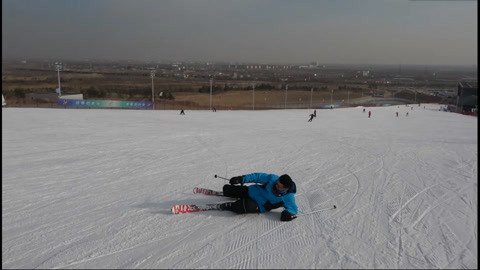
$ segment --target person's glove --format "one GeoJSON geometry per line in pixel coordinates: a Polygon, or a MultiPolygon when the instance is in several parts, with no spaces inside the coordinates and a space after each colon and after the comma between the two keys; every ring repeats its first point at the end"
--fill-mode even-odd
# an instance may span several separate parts
{"type": "Polygon", "coordinates": [[[229,181],[230,184],[233,185],[237,184],[241,184],[243,179],[244,175],[240,176],[232,177],[229,181]]]}
{"type": "Polygon", "coordinates": [[[283,221],[290,221],[296,218],[297,216],[288,212],[289,211],[284,210],[281,214],[281,216],[280,220],[283,221]]]}

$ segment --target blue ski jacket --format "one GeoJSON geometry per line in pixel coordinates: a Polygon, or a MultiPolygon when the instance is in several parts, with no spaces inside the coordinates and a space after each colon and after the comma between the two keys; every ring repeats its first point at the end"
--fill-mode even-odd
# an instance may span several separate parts
{"type": "Polygon", "coordinates": [[[294,182],[290,188],[282,193],[279,193],[274,187],[277,180],[279,176],[274,174],[258,173],[252,173],[244,176],[242,180],[243,183],[257,183],[261,185],[252,185],[248,186],[248,193],[249,197],[256,201],[259,206],[261,213],[283,206],[285,210],[292,214],[296,215],[298,212],[298,208],[296,204],[294,195],[296,192],[296,186],[294,182]],[[274,194],[277,193],[278,195],[274,194]]]}

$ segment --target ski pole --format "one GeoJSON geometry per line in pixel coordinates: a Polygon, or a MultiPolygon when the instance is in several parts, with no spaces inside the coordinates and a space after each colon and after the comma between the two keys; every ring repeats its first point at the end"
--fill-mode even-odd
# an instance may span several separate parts
{"type": "Polygon", "coordinates": [[[229,181],[230,179],[225,178],[221,176],[219,176],[215,174],[214,178],[215,176],[215,178],[219,178],[229,181]]]}
{"type": "Polygon", "coordinates": [[[336,205],[332,205],[334,206],[328,208],[324,208],[314,211],[311,212],[298,215],[297,216],[297,217],[302,216],[309,215],[314,213],[323,211],[336,209],[336,205]]]}

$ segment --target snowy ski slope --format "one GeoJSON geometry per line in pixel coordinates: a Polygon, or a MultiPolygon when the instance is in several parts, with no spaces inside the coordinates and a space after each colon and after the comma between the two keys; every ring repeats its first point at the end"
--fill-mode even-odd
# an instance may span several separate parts
{"type": "Polygon", "coordinates": [[[317,118],[307,123],[311,110],[219,111],[185,111],[186,115],[179,115],[179,111],[169,111],[2,108],[2,268],[309,268],[478,268],[477,245],[478,178],[477,117],[439,111],[439,104],[366,108],[365,114],[362,107],[317,111],[317,118]],[[220,190],[226,181],[213,176],[231,177],[252,172],[288,173],[298,185],[296,199],[302,216],[290,222],[279,221],[281,208],[265,214],[237,215],[231,212],[212,211],[175,215],[170,212],[172,204],[221,202],[228,198],[194,195],[192,189],[196,186],[220,190]],[[335,204],[338,209],[313,212],[335,204]],[[367,111],[372,110],[372,117],[368,118],[367,111]]]}

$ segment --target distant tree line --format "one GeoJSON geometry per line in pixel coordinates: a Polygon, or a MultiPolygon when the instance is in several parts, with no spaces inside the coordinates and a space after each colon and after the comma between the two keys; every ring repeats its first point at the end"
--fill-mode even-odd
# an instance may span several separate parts
{"type": "MultiPolygon", "coordinates": [[[[251,84],[244,86],[241,85],[233,86],[226,83],[222,86],[218,85],[212,85],[212,93],[215,93],[229,91],[248,91],[253,89],[253,87],[251,84]]],[[[274,90],[276,86],[269,84],[263,84],[265,83],[261,84],[255,85],[255,89],[258,90],[274,90]]],[[[199,93],[210,93],[210,86],[204,85],[205,86],[201,86],[198,90],[199,93]]]]}

